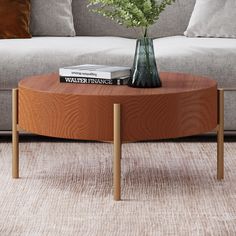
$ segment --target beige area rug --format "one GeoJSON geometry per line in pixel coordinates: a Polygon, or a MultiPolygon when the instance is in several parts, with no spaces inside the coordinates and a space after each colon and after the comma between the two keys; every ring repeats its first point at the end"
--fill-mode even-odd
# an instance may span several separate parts
{"type": "Polygon", "coordinates": [[[111,235],[123,236],[130,235],[144,236],[159,235],[214,235],[236,235],[236,143],[225,143],[225,180],[221,182],[216,181],[216,143],[208,142],[201,143],[193,142],[174,143],[170,142],[124,144],[123,149],[122,172],[122,202],[114,202],[112,196],[112,145],[101,143],[71,142],[29,142],[21,143],[21,180],[11,180],[11,143],[0,143],[0,236],[15,235],[43,236],[48,235],[77,236],[75,235],[91,236],[96,235],[100,236],[111,235]]]}

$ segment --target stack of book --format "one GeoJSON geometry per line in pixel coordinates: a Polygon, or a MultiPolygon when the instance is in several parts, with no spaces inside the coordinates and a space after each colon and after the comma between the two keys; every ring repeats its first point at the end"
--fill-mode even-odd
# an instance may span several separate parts
{"type": "Polygon", "coordinates": [[[131,74],[131,68],[129,67],[121,67],[113,66],[97,65],[87,64],[85,65],[81,65],[62,68],[59,69],[60,81],[62,83],[67,83],[88,84],[94,84],[115,85],[123,85],[127,84],[130,78],[131,74]]]}

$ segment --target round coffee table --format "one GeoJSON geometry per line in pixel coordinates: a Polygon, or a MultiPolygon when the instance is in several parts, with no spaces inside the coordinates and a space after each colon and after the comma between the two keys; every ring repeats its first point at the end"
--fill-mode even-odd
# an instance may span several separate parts
{"type": "Polygon", "coordinates": [[[223,90],[217,91],[217,83],[213,80],[203,77],[177,73],[161,73],[163,87],[152,89],[137,89],[126,86],[97,85],[81,84],[70,84],[60,83],[58,74],[54,73],[52,74],[29,77],[19,82],[18,88],[13,90],[13,178],[19,178],[19,150],[18,133],[20,129],[33,133],[52,137],[87,140],[93,140],[114,142],[114,199],[119,201],[120,197],[121,149],[122,142],[131,142],[145,140],[156,140],[181,137],[205,133],[216,129],[218,134],[218,162],[217,175],[218,179],[223,179],[223,133],[224,129],[223,116],[223,99],[224,95],[223,90]]]}

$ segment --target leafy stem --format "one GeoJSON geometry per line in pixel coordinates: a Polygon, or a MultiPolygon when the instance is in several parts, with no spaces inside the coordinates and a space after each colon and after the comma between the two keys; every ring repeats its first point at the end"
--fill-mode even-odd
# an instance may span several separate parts
{"type": "Polygon", "coordinates": [[[134,27],[142,28],[144,32],[143,33],[143,37],[147,37],[148,33],[148,28],[152,25],[158,20],[161,13],[165,10],[167,6],[172,4],[176,0],[88,0],[89,2],[88,7],[94,12],[100,14],[105,17],[109,18],[115,21],[119,24],[123,25],[129,28],[134,27]]]}

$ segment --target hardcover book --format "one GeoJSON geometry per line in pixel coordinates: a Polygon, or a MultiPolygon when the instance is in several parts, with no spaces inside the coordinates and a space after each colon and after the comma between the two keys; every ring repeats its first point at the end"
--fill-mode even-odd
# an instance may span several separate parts
{"type": "Polygon", "coordinates": [[[68,77],[60,76],[60,82],[63,83],[67,83],[84,84],[94,84],[111,85],[127,85],[130,78],[131,77],[124,77],[112,79],[108,79],[92,78],[88,78],[72,77],[68,77]]]}
{"type": "Polygon", "coordinates": [[[97,79],[95,78],[104,79],[111,79],[123,77],[129,77],[131,74],[131,68],[129,67],[108,66],[104,65],[100,65],[84,64],[86,65],[81,65],[68,67],[60,68],[59,71],[60,76],[65,77],[71,77],[88,78],[92,78],[97,79]]]}

